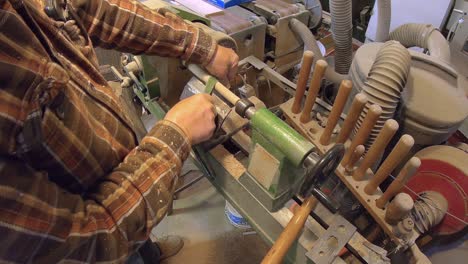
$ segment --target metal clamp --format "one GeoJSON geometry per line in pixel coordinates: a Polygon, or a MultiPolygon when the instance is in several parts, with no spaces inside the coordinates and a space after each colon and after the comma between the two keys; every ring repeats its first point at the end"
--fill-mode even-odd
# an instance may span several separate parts
{"type": "Polygon", "coordinates": [[[248,118],[247,114],[247,110],[251,108],[255,109],[254,106],[254,104],[249,100],[245,98],[242,98],[236,102],[235,107],[236,113],[237,113],[244,118],[248,118]]]}

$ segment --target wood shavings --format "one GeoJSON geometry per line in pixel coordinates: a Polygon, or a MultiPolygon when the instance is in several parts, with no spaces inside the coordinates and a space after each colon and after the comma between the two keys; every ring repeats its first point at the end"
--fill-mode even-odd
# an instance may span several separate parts
{"type": "Polygon", "coordinates": [[[219,145],[210,151],[210,152],[213,156],[228,172],[230,174],[237,180],[238,180],[241,175],[245,173],[246,169],[236,158],[221,145],[219,145]]]}

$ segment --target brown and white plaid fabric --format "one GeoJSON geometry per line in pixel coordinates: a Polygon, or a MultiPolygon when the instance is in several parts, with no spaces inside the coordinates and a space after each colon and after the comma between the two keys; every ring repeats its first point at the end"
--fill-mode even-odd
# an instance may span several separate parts
{"type": "Polygon", "coordinates": [[[93,44],[132,53],[143,53],[177,57],[191,62],[203,64],[209,62],[216,50],[216,44],[206,33],[188,24],[167,10],[151,11],[135,1],[125,0],[73,0],[67,5],[72,19],[68,21],[55,21],[45,14],[42,0],[0,0],[0,242],[0,263],[108,262],[113,263],[123,262],[148,237],[151,230],[165,215],[181,165],[188,155],[190,144],[181,129],[167,121],[159,122],[138,145],[132,122],[98,70],[93,44]]]}

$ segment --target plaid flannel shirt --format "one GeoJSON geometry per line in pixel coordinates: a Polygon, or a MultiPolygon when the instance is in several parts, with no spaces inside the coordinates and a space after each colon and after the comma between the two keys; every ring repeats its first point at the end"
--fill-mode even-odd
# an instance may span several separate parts
{"type": "Polygon", "coordinates": [[[69,0],[68,9],[71,19],[67,21],[55,21],[45,14],[43,0],[0,0],[0,255],[0,263],[112,262],[122,262],[148,238],[152,229],[165,215],[181,165],[189,153],[190,143],[182,130],[174,124],[167,121],[159,122],[138,144],[132,122],[98,70],[97,60],[92,45],[138,54],[142,53],[177,57],[191,62],[203,64],[209,62],[216,50],[216,43],[204,32],[165,10],[152,11],[137,2],[129,0],[69,0]]]}

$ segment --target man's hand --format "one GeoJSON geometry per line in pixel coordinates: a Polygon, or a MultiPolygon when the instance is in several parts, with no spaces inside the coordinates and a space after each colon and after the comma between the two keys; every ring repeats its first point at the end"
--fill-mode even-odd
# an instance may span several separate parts
{"type": "Polygon", "coordinates": [[[174,106],[166,115],[164,119],[172,122],[178,125],[187,135],[192,145],[198,144],[211,138],[215,128],[215,114],[216,112],[212,97],[207,94],[197,94],[181,101],[174,106]]]}
{"type": "Polygon", "coordinates": [[[213,75],[218,78],[219,81],[225,84],[234,79],[237,73],[238,67],[239,58],[237,54],[230,48],[226,48],[220,45],[218,45],[216,53],[212,59],[206,67],[207,70],[213,75]]]}

